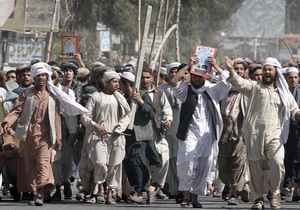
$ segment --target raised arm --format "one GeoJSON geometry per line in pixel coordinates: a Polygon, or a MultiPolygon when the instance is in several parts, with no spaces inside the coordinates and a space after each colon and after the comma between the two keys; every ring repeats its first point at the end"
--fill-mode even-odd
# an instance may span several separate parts
{"type": "Polygon", "coordinates": [[[171,82],[171,84],[173,87],[177,86],[178,82],[179,82],[186,71],[189,67],[190,67],[195,63],[199,62],[199,58],[198,60],[197,55],[193,55],[190,59],[188,63],[188,65],[187,65],[183,68],[179,70],[173,78],[171,82]]]}

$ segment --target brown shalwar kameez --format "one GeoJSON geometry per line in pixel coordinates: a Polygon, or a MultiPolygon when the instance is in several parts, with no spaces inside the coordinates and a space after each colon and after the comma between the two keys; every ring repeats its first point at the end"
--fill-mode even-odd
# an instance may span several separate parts
{"type": "MultiPolygon", "coordinates": [[[[34,104],[35,108],[30,122],[25,141],[21,141],[19,149],[19,153],[20,155],[18,164],[17,187],[19,192],[37,192],[42,193],[51,190],[53,187],[54,181],[51,164],[52,150],[52,143],[50,135],[50,126],[48,110],[49,98],[49,93],[41,94],[37,94],[35,91],[34,100],[34,104]]],[[[10,122],[15,121],[22,111],[28,111],[22,109],[26,98],[24,91],[17,100],[12,113],[4,120],[10,122]]],[[[58,102],[56,101],[55,113],[56,139],[61,139],[61,130],[59,108],[58,102]]]]}

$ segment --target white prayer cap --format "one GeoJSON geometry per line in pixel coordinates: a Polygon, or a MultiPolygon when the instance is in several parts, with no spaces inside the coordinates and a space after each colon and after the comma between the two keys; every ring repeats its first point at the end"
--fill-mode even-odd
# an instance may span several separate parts
{"type": "Polygon", "coordinates": [[[121,76],[121,77],[130,81],[133,82],[135,81],[135,75],[129,72],[123,72],[121,76]]]}
{"type": "Polygon", "coordinates": [[[48,75],[48,78],[51,78],[52,72],[51,73],[51,68],[47,63],[41,62],[39,62],[35,64],[31,67],[30,72],[31,77],[34,78],[40,74],[45,73],[48,75]]]}
{"type": "Polygon", "coordinates": [[[172,68],[177,68],[182,64],[178,62],[173,62],[169,64],[168,63],[167,70],[168,75],[170,71],[172,68]]]}
{"type": "Polygon", "coordinates": [[[282,68],[282,67],[278,60],[276,58],[272,57],[268,57],[268,59],[267,57],[264,63],[263,67],[263,69],[265,65],[271,65],[276,67],[279,68],[280,72],[282,68]]]}
{"type": "Polygon", "coordinates": [[[285,73],[287,74],[291,72],[295,72],[295,73],[299,74],[299,70],[295,67],[289,67],[287,68],[285,73]]]}
{"type": "Polygon", "coordinates": [[[108,70],[104,73],[103,78],[103,80],[105,83],[111,80],[112,79],[120,79],[120,75],[114,71],[112,70],[108,70]]]}
{"type": "Polygon", "coordinates": [[[170,72],[166,70],[168,69],[164,67],[160,67],[160,73],[164,75],[168,75],[168,72],[170,72]]]}
{"type": "Polygon", "coordinates": [[[283,73],[281,74],[286,74],[286,72],[288,68],[289,67],[284,67],[286,68],[282,68],[281,72],[283,73]]]}

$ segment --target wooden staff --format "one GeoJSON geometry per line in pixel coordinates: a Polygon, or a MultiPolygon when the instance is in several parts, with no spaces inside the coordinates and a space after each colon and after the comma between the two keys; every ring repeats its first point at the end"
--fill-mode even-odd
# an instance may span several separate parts
{"type": "Polygon", "coordinates": [[[283,38],[280,38],[280,40],[284,43],[288,50],[293,60],[296,65],[296,66],[298,69],[299,71],[299,67],[297,62],[291,51],[289,47],[283,38]]]}
{"type": "Polygon", "coordinates": [[[150,66],[150,68],[154,69],[155,68],[155,64],[159,56],[161,50],[168,37],[169,37],[172,31],[177,28],[177,24],[174,24],[167,32],[164,36],[164,37],[156,53],[156,54],[155,58],[151,61],[150,66]]]}
{"type": "MultiPolygon", "coordinates": [[[[140,89],[140,80],[141,78],[143,65],[145,56],[146,46],[146,42],[148,35],[150,23],[152,8],[153,7],[149,6],[147,8],[147,12],[145,22],[144,31],[140,48],[139,54],[138,63],[135,80],[134,85],[134,92],[140,89]]],[[[137,107],[137,102],[134,100],[132,100],[131,105],[131,116],[128,128],[132,130],[135,117],[135,115],[137,107]]]]}

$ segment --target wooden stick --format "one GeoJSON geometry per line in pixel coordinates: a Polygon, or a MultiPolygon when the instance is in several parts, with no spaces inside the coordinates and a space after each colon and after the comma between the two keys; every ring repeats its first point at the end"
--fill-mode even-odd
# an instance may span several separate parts
{"type": "MultiPolygon", "coordinates": [[[[138,91],[140,87],[140,80],[141,78],[143,65],[145,56],[146,46],[146,42],[148,35],[150,23],[152,8],[153,7],[149,6],[147,8],[147,12],[145,22],[144,31],[143,35],[140,49],[139,54],[138,64],[136,74],[134,85],[134,92],[138,91]]],[[[132,100],[131,105],[131,115],[130,122],[128,128],[132,130],[135,117],[135,115],[137,107],[137,102],[134,100],[132,100]]]]}
{"type": "Polygon", "coordinates": [[[156,22],[156,26],[154,31],[152,43],[149,56],[149,60],[148,64],[150,64],[151,63],[153,51],[155,46],[156,38],[159,26],[161,14],[163,2],[165,0],[161,0],[160,3],[157,16],[156,22]]]}
{"type": "Polygon", "coordinates": [[[150,68],[154,69],[155,68],[155,64],[159,56],[161,50],[168,37],[169,37],[172,31],[177,28],[177,26],[175,23],[167,32],[164,36],[164,37],[156,53],[155,58],[151,61],[150,66],[150,68]]]}
{"type": "Polygon", "coordinates": [[[56,12],[57,4],[57,0],[55,0],[54,3],[54,10],[52,18],[51,27],[49,37],[47,48],[46,57],[45,61],[48,62],[50,58],[50,53],[52,45],[53,34],[55,22],[56,15],[57,11],[56,12]]]}
{"type": "Polygon", "coordinates": [[[283,38],[280,38],[280,40],[284,43],[288,50],[293,60],[296,65],[296,66],[298,69],[299,71],[299,67],[297,62],[291,51],[289,47],[283,38]]]}
{"type": "MultiPolygon", "coordinates": [[[[158,69],[157,76],[157,80],[155,82],[156,86],[160,85],[159,84],[160,77],[161,67],[162,60],[163,50],[163,46],[162,48],[159,56],[158,69]]],[[[166,1],[166,6],[164,19],[163,32],[163,37],[166,33],[167,19],[168,15],[169,1],[169,0],[166,1]]]]}
{"type": "MultiPolygon", "coordinates": [[[[127,136],[131,136],[131,134],[125,133],[120,133],[120,135],[127,136]]],[[[107,132],[107,134],[111,134],[111,135],[115,132],[107,132]]]]}
{"type": "Polygon", "coordinates": [[[141,39],[141,32],[140,19],[141,15],[140,17],[141,13],[141,0],[139,0],[138,3],[138,49],[140,49],[141,39]]]}

